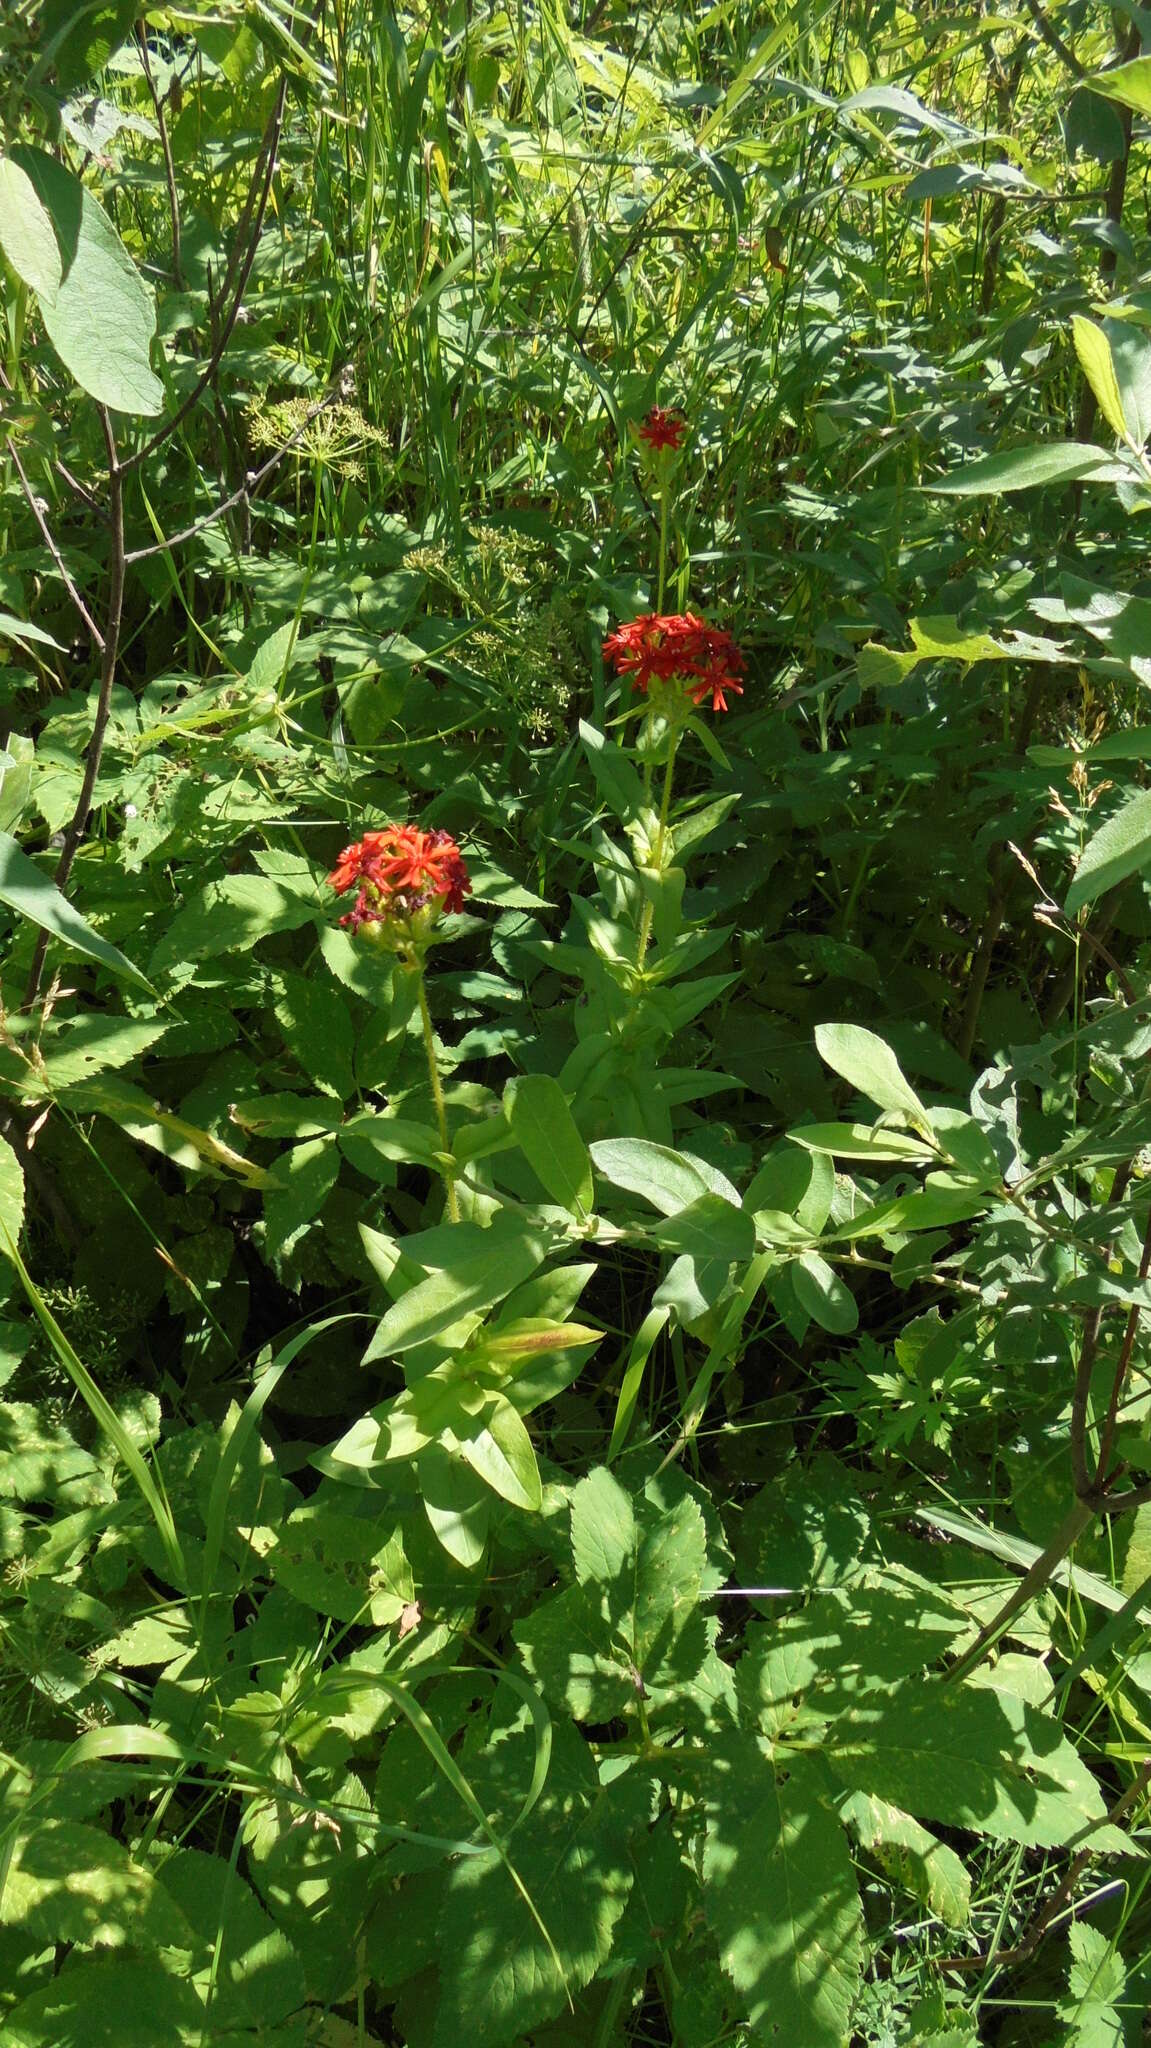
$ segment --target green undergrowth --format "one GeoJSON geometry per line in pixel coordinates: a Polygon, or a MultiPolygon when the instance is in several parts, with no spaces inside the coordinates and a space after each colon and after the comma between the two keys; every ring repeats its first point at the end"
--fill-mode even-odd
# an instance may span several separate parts
{"type": "Polygon", "coordinates": [[[612,0],[394,8],[383,0],[12,0],[0,21],[0,709],[0,2039],[6,2048],[457,2048],[752,2048],[1137,2048],[1151,1997],[1151,1435],[1149,1431],[1151,752],[1151,253],[1146,226],[1151,18],[1134,4],[619,6],[612,0]]]}

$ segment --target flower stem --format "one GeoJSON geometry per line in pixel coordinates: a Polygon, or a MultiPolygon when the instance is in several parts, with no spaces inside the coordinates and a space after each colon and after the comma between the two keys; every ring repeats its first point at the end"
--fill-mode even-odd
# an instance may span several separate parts
{"type": "MultiPolygon", "coordinates": [[[[422,966],[417,969],[417,991],[431,1090],[436,1113],[441,1153],[450,1153],[445,1101],[437,1063],[432,1022],[427,1000],[422,966]]],[[[445,1188],[448,1217],[451,1222],[458,1222],[460,1218],[459,1204],[454,1178],[447,1166],[442,1169],[445,1188]]]]}
{"type": "Polygon", "coordinates": [[[660,525],[656,612],[663,614],[666,582],[669,534],[669,495],[666,477],[660,492],[660,525]]]}
{"type": "MultiPolygon", "coordinates": [[[[679,735],[674,732],[670,737],[653,864],[656,875],[661,879],[664,872],[664,856],[671,802],[675,759],[679,735]]],[[[645,899],[641,919],[637,951],[637,966],[642,971],[651,936],[654,913],[654,899],[650,895],[645,899]]]]}

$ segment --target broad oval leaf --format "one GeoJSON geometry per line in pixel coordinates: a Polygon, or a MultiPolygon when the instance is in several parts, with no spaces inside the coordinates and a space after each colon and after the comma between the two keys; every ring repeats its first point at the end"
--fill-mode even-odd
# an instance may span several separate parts
{"type": "Polygon", "coordinates": [[[942,495],[972,495],[1005,493],[1075,481],[1111,482],[1136,479],[1131,468],[1092,444],[1054,441],[1023,447],[979,459],[946,478],[923,485],[923,490],[942,495]]]}
{"type": "Polygon", "coordinates": [[[718,1169],[692,1155],[641,1138],[599,1140],[589,1148],[596,1170],[614,1186],[642,1196],[666,1216],[682,1208],[710,1190],[738,1208],[741,1200],[737,1189],[718,1169]]]}
{"type": "Polygon", "coordinates": [[[62,276],[62,263],[51,219],[26,171],[8,156],[0,159],[0,248],[16,276],[38,296],[42,305],[54,304],[62,276]]]}
{"type": "Polygon", "coordinates": [[[86,393],[111,409],[133,415],[154,415],[162,409],[164,393],[151,367],[150,350],[156,328],[153,299],[99,202],[65,167],[41,151],[22,144],[12,152],[21,170],[25,172],[51,221],[62,262],[62,276],[53,297],[39,300],[45,328],[67,369],[86,393]]]}
{"type": "Polygon", "coordinates": [[[0,1138],[0,1254],[7,1255],[9,1244],[15,1246],[18,1242],[24,1219],[24,1184],[23,1173],[19,1160],[7,1140],[0,1138]]]}
{"type": "Polygon", "coordinates": [[[845,1283],[819,1254],[809,1251],[801,1254],[790,1269],[796,1295],[802,1308],[818,1326],[835,1335],[848,1335],[858,1326],[858,1309],[853,1295],[845,1283]]]}
{"type": "Polygon", "coordinates": [[[1143,791],[1134,795],[1093,834],[1082,855],[1063,907],[1069,915],[1094,902],[1114,886],[1151,863],[1151,792],[1143,791]]]}
{"type": "Polygon", "coordinates": [[[663,1248],[703,1261],[718,1260],[727,1263],[750,1259],[755,1249],[755,1227],[752,1217],[710,1190],[652,1228],[652,1235],[663,1248]]]}
{"type": "Polygon", "coordinates": [[[927,1111],[904,1076],[894,1053],[882,1038],[864,1027],[848,1024],[829,1024],[816,1027],[815,1040],[820,1056],[831,1069],[882,1110],[901,1114],[921,1123],[929,1123],[927,1111]]]}
{"type": "Polygon", "coordinates": [[[1094,75],[1085,81],[1091,91],[1113,100],[1145,116],[1151,116],[1151,56],[1144,56],[1094,75]]]}
{"type": "Polygon", "coordinates": [[[1075,314],[1072,318],[1073,339],[1077,356],[1100,411],[1117,438],[1126,441],[1133,437],[1125,417],[1110,344],[1103,329],[1083,315],[1075,314]]]}

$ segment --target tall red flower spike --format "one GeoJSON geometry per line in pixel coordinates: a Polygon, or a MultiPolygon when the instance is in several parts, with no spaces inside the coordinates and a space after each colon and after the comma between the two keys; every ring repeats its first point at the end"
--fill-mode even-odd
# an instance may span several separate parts
{"type": "Polygon", "coordinates": [[[652,681],[683,680],[694,705],[699,706],[710,697],[710,708],[715,712],[727,711],[727,693],[743,695],[743,687],[737,678],[746,671],[744,655],[731,635],[694,614],[668,615],[644,614],[618,628],[603,642],[603,653],[621,677],[630,677],[633,688],[646,694],[652,681]]]}
{"type": "Polygon", "coordinates": [[[327,880],[337,894],[357,889],[355,905],[339,922],[355,931],[365,923],[381,922],[388,917],[406,918],[435,903],[444,915],[461,911],[472,885],[460,851],[452,836],[443,830],[424,831],[413,825],[389,825],[379,830],[366,832],[361,839],[345,848],[327,880]]]}
{"type": "Polygon", "coordinates": [[[638,434],[650,449],[657,451],[667,448],[677,452],[687,430],[687,422],[677,410],[653,406],[638,428],[638,434]]]}

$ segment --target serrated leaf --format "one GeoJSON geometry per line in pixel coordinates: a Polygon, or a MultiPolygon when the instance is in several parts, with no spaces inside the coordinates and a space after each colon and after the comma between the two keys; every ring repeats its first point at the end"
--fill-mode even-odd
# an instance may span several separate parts
{"type": "Polygon", "coordinates": [[[287,877],[279,879],[259,874],[229,874],[196,890],[171,922],[150,960],[153,973],[162,973],[189,961],[209,958],[237,948],[249,949],[263,938],[322,918],[325,908],[314,885],[287,877]]]}
{"type": "Polygon", "coordinates": [[[753,2028],[769,2022],[771,2034],[806,2048],[843,2048],[862,1971],[861,1913],[855,1875],[842,1829],[824,1801],[820,1774],[803,1756],[790,1756],[778,1775],[760,1746],[748,1737],[731,1734],[714,1741],[711,1772],[703,1790],[707,1811],[703,1895],[706,1917],[719,1943],[721,1960],[753,2028]]]}
{"type": "Polygon", "coordinates": [[[273,1173],[277,1186],[265,1194],[264,1207],[265,1223],[264,1254],[271,1261],[289,1249],[306,1226],[318,1213],[339,1175],[339,1153],[337,1147],[329,1136],[305,1141],[291,1148],[278,1159],[273,1173]]]}
{"type": "Polygon", "coordinates": [[[940,1841],[912,1817],[884,1801],[859,1793],[852,1794],[840,1810],[842,1820],[889,1874],[948,1927],[960,1928],[968,1923],[972,1878],[955,1851],[940,1841]]]}
{"type": "Polygon", "coordinates": [[[1105,1807],[1097,1784],[1056,1722],[1013,1695],[979,1687],[947,1687],[936,1681],[895,1689],[878,1709],[862,1702],[837,1718],[829,1729],[825,1754],[834,1774],[850,1788],[866,1791],[922,1819],[968,1828],[997,1839],[1038,1847],[1061,1847],[1090,1823],[1105,1819],[1105,1807]]]}
{"type": "Polygon", "coordinates": [[[9,834],[0,831],[0,901],[37,924],[74,951],[117,974],[151,990],[148,980],[117,947],[102,939],[9,834]]]}
{"type": "Polygon", "coordinates": [[[4,1923],[25,1928],[32,1941],[107,1947],[156,1944],[183,1945],[188,1936],[187,1922],[147,1867],[133,1862],[126,1849],[106,1832],[70,1819],[45,1819],[17,1847],[4,1892],[4,1923]]]}
{"type": "Polygon", "coordinates": [[[574,1488],[571,1501],[571,1541],[576,1578],[581,1582],[607,1584],[622,1576],[637,1545],[636,1520],[630,1495],[606,1467],[596,1468],[574,1488]]]}
{"type": "Polygon", "coordinates": [[[1065,2038],[1066,2048],[1122,2048],[1128,2036],[1122,2013],[1117,2009],[1127,1993],[1127,1974],[1122,1958],[1102,1930],[1078,1920],[1068,1929],[1071,1959],[1069,1974],[1069,1997],[1059,2005],[1059,2016],[1070,2030],[1065,2038]]]}
{"type": "Polygon", "coordinates": [[[70,1957],[59,1974],[8,2010],[4,2019],[4,2048],[62,2048],[62,2044],[83,2042],[85,2048],[154,2048],[160,2039],[170,2048],[199,2048],[203,2040],[204,2005],[192,1986],[150,1959],[70,1957]]]}
{"type": "Polygon", "coordinates": [[[152,416],[163,408],[163,388],[151,369],[150,352],[156,326],[153,300],[105,212],[91,192],[62,165],[42,151],[20,144],[11,154],[28,177],[51,221],[63,262],[62,277],[52,298],[39,301],[46,330],[66,367],[84,391],[110,409],[136,416],[152,416]]]}
{"type": "Polygon", "coordinates": [[[436,2048],[458,2048],[463,2041],[485,2048],[521,2039],[561,2012],[608,1958],[614,1929],[626,1905],[635,1875],[628,1844],[646,1817],[646,1785],[632,1772],[601,1787],[587,1745],[569,1724],[554,1727],[552,1762],[543,1794],[530,1816],[512,1835],[510,1848],[515,1870],[548,1931],[548,1943],[508,1871],[493,1851],[460,1858],[448,1868],[438,1928],[439,2003],[433,2039],[436,2048]]]}

